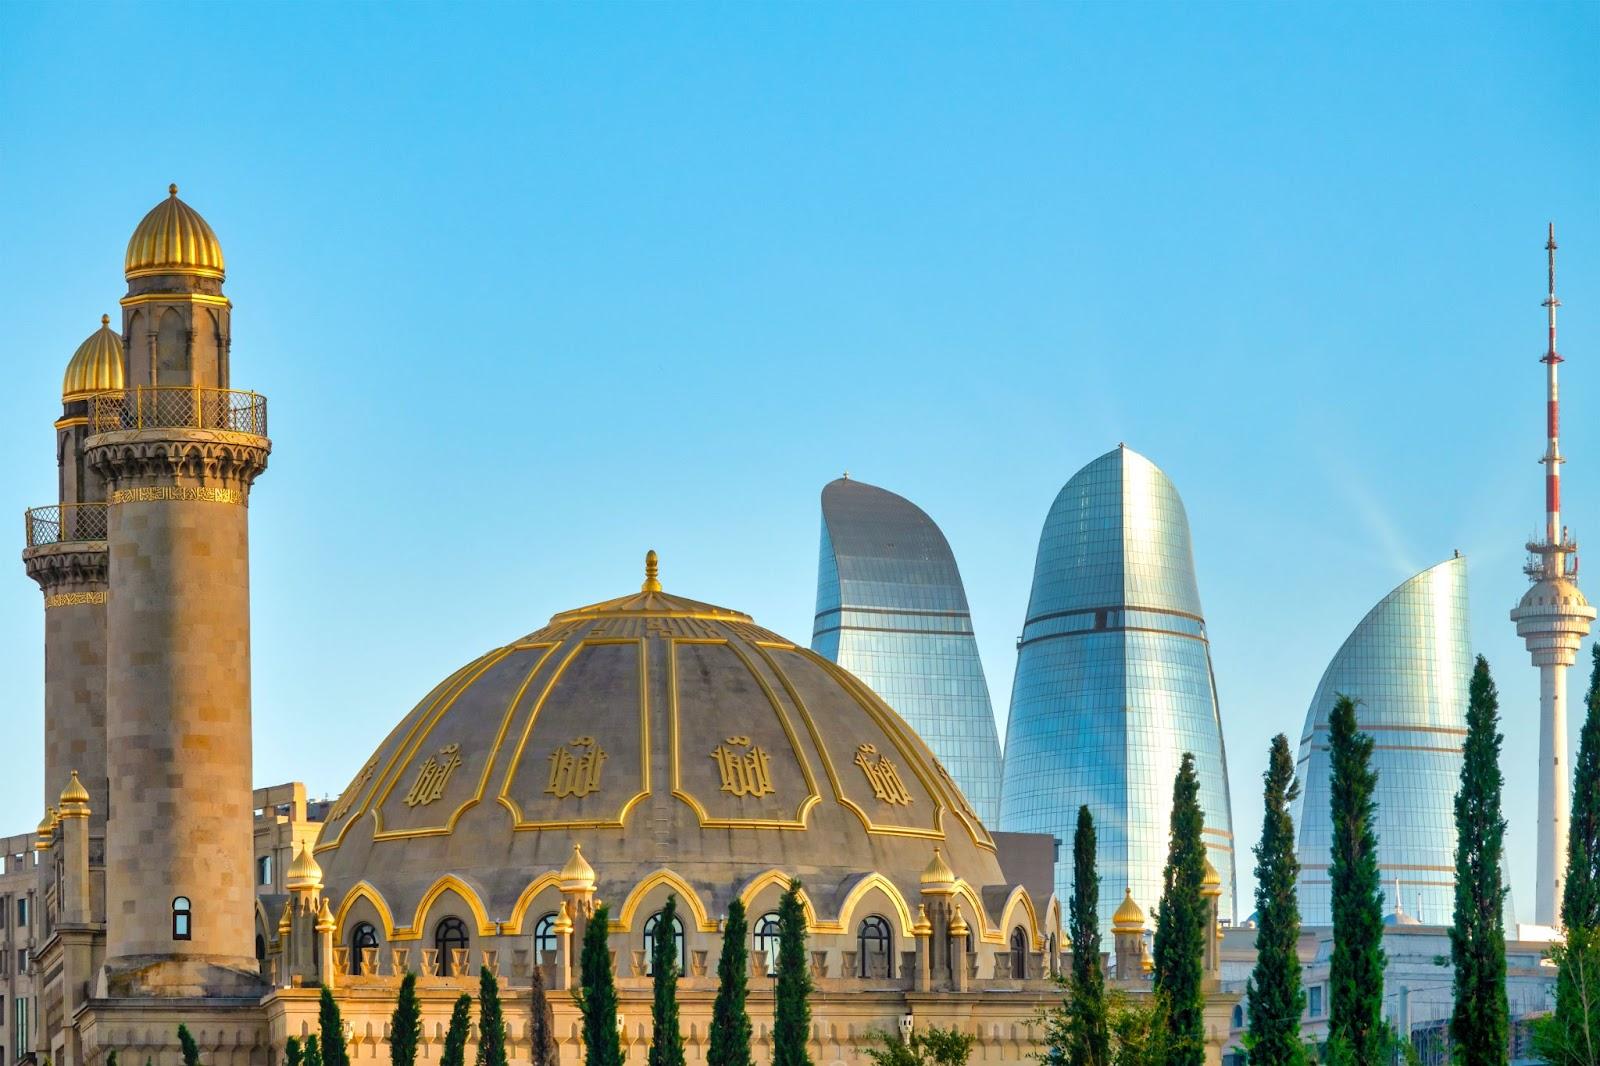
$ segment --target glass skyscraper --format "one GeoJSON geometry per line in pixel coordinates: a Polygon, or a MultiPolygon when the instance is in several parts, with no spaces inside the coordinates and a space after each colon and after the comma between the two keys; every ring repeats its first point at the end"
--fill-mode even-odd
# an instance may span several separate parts
{"type": "Polygon", "coordinates": [[[1376,772],[1377,834],[1386,913],[1394,913],[1397,887],[1404,912],[1427,925],[1448,925],[1453,915],[1455,829],[1453,805],[1462,766],[1471,661],[1466,561],[1458,556],[1416,574],[1387,595],[1362,619],[1327,667],[1307,713],[1297,768],[1302,793],[1294,808],[1300,866],[1299,901],[1303,925],[1331,926],[1329,871],[1331,838],[1328,718],[1338,694],[1358,699],[1357,723],[1375,739],[1371,765],[1376,772]]]}
{"type": "Polygon", "coordinates": [[[1207,638],[1194,571],[1189,528],[1183,504],[1168,477],[1144,456],[1121,446],[1084,467],[1062,488],[1047,517],[1040,540],[1029,607],[1020,645],[1008,723],[1000,822],[1003,830],[1054,834],[1062,844],[1056,870],[1056,893],[1065,902],[1072,890],[1071,842],[1080,805],[1088,804],[1097,826],[1102,932],[1126,886],[1148,915],[1161,896],[1174,779],[1184,752],[1195,755],[1208,854],[1222,878],[1221,918],[1232,922],[1235,913],[1233,836],[1225,757],[1207,638]]]}
{"type": "Polygon", "coordinates": [[[822,491],[822,526],[813,650],[855,674],[901,715],[918,732],[951,775],[983,822],[993,827],[998,810],[1001,758],[995,721],[959,571],[946,538],[926,513],[904,498],[868,484],[843,478],[830,482],[822,491]]]}

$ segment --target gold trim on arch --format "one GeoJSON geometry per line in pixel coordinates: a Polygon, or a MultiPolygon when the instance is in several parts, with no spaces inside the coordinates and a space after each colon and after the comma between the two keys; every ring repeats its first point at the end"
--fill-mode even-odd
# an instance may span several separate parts
{"type": "Polygon", "coordinates": [[[896,886],[884,875],[875,872],[868,874],[855,884],[840,905],[837,921],[819,923],[815,932],[824,933],[843,934],[848,930],[856,908],[867,894],[875,888],[880,889],[890,900],[900,920],[902,937],[914,937],[913,929],[915,922],[907,902],[896,886]]]}
{"type": "MultiPolygon", "coordinates": [[[[776,887],[785,892],[793,878],[783,871],[773,868],[758,875],[749,881],[737,896],[749,911],[759,895],[770,887],[776,887]]],[[[816,931],[820,921],[811,899],[802,885],[797,894],[803,910],[809,930],[816,931]]]]}
{"type": "MultiPolygon", "coordinates": [[[[451,834],[463,813],[482,802],[493,769],[498,761],[502,743],[528,689],[555,649],[559,645],[555,643],[537,642],[510,646],[510,651],[495,664],[509,657],[511,653],[543,649],[508,702],[494,741],[484,762],[474,794],[459,805],[442,825],[383,831],[379,806],[374,804],[373,811],[377,825],[374,834],[374,840],[406,839],[451,834]]],[[[418,741],[424,740],[433,733],[431,727],[418,741]]],[[[449,711],[447,706],[440,714],[434,725],[449,711]]],[[[399,781],[398,775],[390,789],[399,781]]],[[[472,683],[482,676],[481,672],[472,683]]],[[[469,683],[462,692],[471,687],[469,683]]]]}
{"type": "Polygon", "coordinates": [[[384,939],[389,940],[394,939],[395,928],[392,912],[380,893],[367,880],[361,880],[345,894],[336,915],[335,924],[340,936],[344,934],[347,917],[357,901],[364,899],[372,904],[384,926],[384,939]]]}
{"type": "Polygon", "coordinates": [[[680,898],[686,902],[700,932],[719,932],[719,922],[710,916],[690,884],[675,872],[667,868],[661,868],[652,873],[637,884],[626,898],[616,917],[611,919],[609,929],[618,932],[630,932],[638,910],[649,892],[663,885],[671,887],[680,898]]]}
{"type": "Polygon", "coordinates": [[[514,904],[509,919],[501,924],[502,935],[514,936],[520,935],[529,909],[540,895],[552,887],[559,892],[561,879],[558,871],[549,871],[536,878],[526,886],[514,904]]]}
{"type": "Polygon", "coordinates": [[[562,660],[541,692],[523,728],[496,800],[513,814],[513,831],[546,829],[621,828],[634,807],[651,793],[648,648],[646,638],[626,637],[583,637],[562,660]],[[637,646],[639,667],[640,765],[641,789],[624,803],[614,818],[599,818],[541,821],[529,821],[509,793],[522,767],[522,755],[541,710],[567,668],[586,647],[630,644],[637,646]]]}
{"type": "Polygon", "coordinates": [[[433,883],[419,901],[411,925],[395,929],[390,938],[394,940],[421,940],[422,928],[434,904],[448,891],[453,891],[464,901],[476,922],[479,937],[489,937],[499,935],[497,925],[488,918],[487,912],[477,894],[470,886],[452,874],[445,874],[433,883]]]}
{"type": "Polygon", "coordinates": [[[702,828],[731,828],[793,830],[806,830],[809,813],[822,798],[798,736],[767,680],[756,670],[754,662],[730,639],[722,637],[669,637],[667,641],[669,756],[671,794],[689,806],[695,813],[702,828]],[[798,805],[794,818],[790,820],[763,818],[716,818],[711,816],[694,796],[682,789],[680,780],[678,679],[676,651],[679,645],[724,646],[733,651],[747,671],[758,683],[794,752],[809,794],[798,805]]]}
{"type": "Polygon", "coordinates": [[[1019,903],[1026,913],[1033,951],[1043,951],[1045,946],[1044,935],[1041,929],[1037,911],[1030,895],[1022,885],[1016,885],[1001,908],[999,928],[1002,940],[1009,943],[1006,929],[1011,923],[1011,917],[1019,903]]]}

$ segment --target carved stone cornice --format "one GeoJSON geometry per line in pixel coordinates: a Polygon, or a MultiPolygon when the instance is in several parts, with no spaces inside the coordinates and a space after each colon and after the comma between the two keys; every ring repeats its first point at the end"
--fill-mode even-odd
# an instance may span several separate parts
{"type": "MultiPolygon", "coordinates": [[[[41,545],[23,550],[22,556],[27,575],[38,583],[46,598],[104,595],[108,587],[109,552],[106,540],[90,541],[67,541],[41,545]]],[[[88,603],[90,599],[78,601],[88,603]]]]}
{"type": "Polygon", "coordinates": [[[149,428],[96,434],[86,441],[86,461],[107,483],[111,490],[177,482],[235,489],[247,494],[252,482],[266,469],[271,446],[269,437],[217,430],[174,428],[149,428]]]}

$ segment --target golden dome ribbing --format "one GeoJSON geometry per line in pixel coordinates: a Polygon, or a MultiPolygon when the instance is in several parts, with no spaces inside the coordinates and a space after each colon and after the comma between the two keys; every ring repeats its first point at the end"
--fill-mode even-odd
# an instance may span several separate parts
{"type": "Polygon", "coordinates": [[[314,890],[320,888],[322,883],[322,870],[311,854],[309,847],[303,843],[299,852],[289,867],[286,877],[286,887],[292,892],[298,890],[314,890]]]}
{"type": "Polygon", "coordinates": [[[64,375],[62,390],[63,403],[83,399],[100,392],[119,391],[124,388],[123,348],[120,336],[109,327],[109,316],[102,315],[101,328],[87,338],[78,348],[70,360],[64,375]]]}
{"type": "Polygon", "coordinates": [[[177,185],[169,185],[169,198],[152,209],[138,225],[129,241],[125,258],[125,276],[130,279],[143,276],[163,274],[181,274],[220,279],[225,277],[223,254],[218,239],[208,223],[192,208],[177,198],[177,185]]]}
{"type": "Polygon", "coordinates": [[[1131,894],[1131,888],[1125,891],[1125,898],[1113,916],[1113,932],[1142,932],[1145,927],[1145,915],[1134,900],[1131,894]]]}
{"type": "Polygon", "coordinates": [[[89,804],[90,796],[80,779],[76,770],[72,770],[68,782],[59,797],[60,806],[59,810],[61,817],[87,817],[90,812],[89,804]]]}

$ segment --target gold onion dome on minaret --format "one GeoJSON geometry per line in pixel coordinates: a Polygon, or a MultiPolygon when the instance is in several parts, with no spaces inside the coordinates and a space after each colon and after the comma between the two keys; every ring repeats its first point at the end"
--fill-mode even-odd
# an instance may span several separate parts
{"type": "Polygon", "coordinates": [[[207,222],[192,208],[177,197],[177,185],[169,185],[169,197],[151,210],[137,226],[128,244],[125,259],[125,276],[130,279],[149,275],[176,274],[222,279],[225,275],[223,254],[217,237],[207,222]]]}
{"type": "Polygon", "coordinates": [[[942,855],[941,849],[935,848],[931,859],[920,875],[921,888],[926,891],[947,890],[953,889],[956,884],[956,876],[942,855]]]}
{"type": "Polygon", "coordinates": [[[34,846],[36,850],[46,850],[53,844],[55,828],[59,819],[55,807],[47,807],[45,814],[37,828],[37,839],[34,846]]]}
{"type": "Polygon", "coordinates": [[[90,812],[89,804],[90,796],[80,779],[76,770],[72,770],[68,782],[59,797],[60,806],[59,811],[61,817],[86,817],[90,812]]]}
{"type": "Polygon", "coordinates": [[[1131,889],[1125,889],[1125,900],[1119,906],[1113,917],[1113,932],[1143,932],[1145,928],[1145,915],[1134,900],[1131,894],[1131,889]]]}
{"type": "Polygon", "coordinates": [[[87,338],[78,348],[68,363],[63,379],[62,398],[64,402],[79,400],[100,392],[119,391],[124,388],[123,348],[120,336],[109,327],[109,316],[102,315],[101,328],[87,338]]]}
{"type": "Polygon", "coordinates": [[[286,877],[286,886],[290,891],[303,890],[314,890],[320,888],[322,883],[322,870],[311,854],[309,848],[302,844],[301,849],[289,867],[286,877]]]}
{"type": "Polygon", "coordinates": [[[1207,857],[1205,863],[1204,874],[1201,891],[1203,896],[1220,896],[1222,881],[1220,874],[1207,857]]]}
{"type": "Polygon", "coordinates": [[[582,891],[592,891],[596,883],[595,871],[581,853],[581,846],[575,843],[570,857],[558,875],[560,889],[565,892],[582,891]]]}

